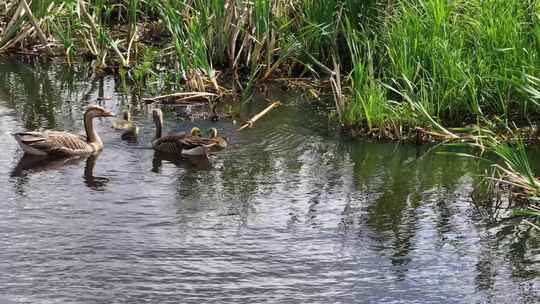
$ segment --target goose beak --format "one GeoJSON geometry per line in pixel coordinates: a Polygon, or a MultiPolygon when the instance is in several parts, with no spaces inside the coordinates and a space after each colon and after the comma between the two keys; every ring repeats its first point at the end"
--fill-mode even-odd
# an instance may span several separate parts
{"type": "Polygon", "coordinates": [[[111,112],[112,111],[108,111],[105,113],[105,117],[114,117],[116,116],[115,113],[111,112]]]}

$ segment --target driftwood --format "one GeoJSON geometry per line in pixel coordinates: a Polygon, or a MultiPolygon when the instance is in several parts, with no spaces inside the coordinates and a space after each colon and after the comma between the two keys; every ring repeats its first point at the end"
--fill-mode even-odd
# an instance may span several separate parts
{"type": "Polygon", "coordinates": [[[249,128],[253,127],[254,123],[259,119],[269,112],[271,110],[281,105],[282,104],[278,101],[275,101],[261,112],[253,116],[252,118],[245,122],[246,123],[236,130],[239,131],[240,131],[246,128],[251,127],[249,128]]]}
{"type": "Polygon", "coordinates": [[[216,94],[208,92],[181,92],[177,93],[168,94],[154,97],[147,98],[143,98],[143,100],[146,104],[150,104],[156,102],[160,102],[167,101],[172,99],[171,103],[186,103],[188,104],[195,101],[208,100],[208,98],[216,97],[220,96],[216,94]]]}

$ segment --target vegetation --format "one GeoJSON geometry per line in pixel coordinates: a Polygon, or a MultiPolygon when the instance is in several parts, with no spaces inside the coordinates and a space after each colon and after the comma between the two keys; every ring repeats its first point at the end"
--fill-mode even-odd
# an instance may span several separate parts
{"type": "MultiPolygon", "coordinates": [[[[534,174],[529,163],[524,144],[521,140],[514,145],[498,141],[493,133],[485,130],[486,134],[482,139],[478,140],[479,137],[475,137],[476,141],[473,145],[488,153],[495,155],[497,160],[493,165],[496,171],[497,176],[491,178],[494,180],[511,187],[511,193],[518,198],[516,200],[524,202],[523,207],[517,206],[514,210],[514,214],[519,216],[532,217],[535,221],[540,222],[540,181],[534,174]]],[[[537,230],[540,231],[540,226],[530,221],[525,221],[537,230]]]]}
{"type": "Polygon", "coordinates": [[[537,97],[528,93],[536,88],[540,54],[540,1],[469,0],[465,1],[427,0],[370,1],[336,0],[327,1],[225,0],[202,1],[198,0],[169,1],[163,0],[65,1],[51,0],[33,1],[21,0],[11,2],[0,8],[2,12],[0,51],[47,52],[65,57],[69,63],[82,55],[94,59],[96,71],[123,70],[134,82],[154,84],[155,91],[186,89],[199,91],[210,90],[226,92],[221,71],[231,74],[233,91],[248,89],[254,82],[279,77],[305,77],[329,79],[333,89],[338,118],[345,127],[372,132],[386,130],[397,137],[403,136],[402,131],[418,126],[433,126],[433,122],[451,126],[490,121],[498,128],[506,128],[514,123],[523,126],[538,115],[537,97]],[[433,120],[424,120],[427,113],[433,120]]]}
{"type": "Polygon", "coordinates": [[[526,146],[519,133],[512,133],[510,142],[506,136],[502,136],[489,129],[477,127],[455,128],[447,129],[438,124],[438,132],[427,132],[431,135],[436,136],[448,146],[457,146],[470,148],[467,153],[449,153],[457,156],[483,159],[492,164],[493,174],[485,176],[489,186],[487,190],[488,200],[499,200],[501,190],[507,190],[510,195],[507,202],[513,206],[515,216],[530,217],[533,221],[523,220],[540,232],[540,226],[533,222],[540,222],[540,181],[533,172],[526,151],[526,146]]]}

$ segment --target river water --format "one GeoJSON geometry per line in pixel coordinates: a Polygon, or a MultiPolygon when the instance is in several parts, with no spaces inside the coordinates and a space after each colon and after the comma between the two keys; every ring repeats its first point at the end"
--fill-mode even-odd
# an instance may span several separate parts
{"type": "MultiPolygon", "coordinates": [[[[540,235],[510,216],[508,211],[471,203],[471,194],[484,166],[474,161],[430,152],[430,147],[345,140],[328,131],[324,107],[294,94],[270,90],[284,104],[260,120],[254,128],[237,133],[232,122],[183,121],[170,109],[165,109],[165,129],[181,131],[196,125],[204,128],[215,126],[231,140],[229,149],[213,154],[208,162],[167,160],[156,157],[149,147],[154,133],[149,110],[122,92],[120,82],[111,76],[97,81],[88,67],[69,68],[56,64],[35,64],[12,60],[0,61],[0,271],[0,304],[5,298],[18,303],[471,303],[538,303],[540,299],[540,235]],[[81,132],[83,109],[100,95],[110,97],[101,104],[119,113],[129,103],[141,132],[138,144],[125,143],[111,126],[111,119],[98,119],[94,122],[106,146],[98,157],[44,163],[27,161],[9,132],[42,128],[81,132]]],[[[246,117],[265,107],[258,97],[244,109],[246,117]]]]}

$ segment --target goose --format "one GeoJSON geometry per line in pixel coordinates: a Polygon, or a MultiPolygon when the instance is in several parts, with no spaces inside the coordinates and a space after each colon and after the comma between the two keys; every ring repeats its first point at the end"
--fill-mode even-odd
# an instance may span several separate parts
{"type": "Polygon", "coordinates": [[[70,156],[92,154],[98,152],[103,149],[103,144],[93,125],[92,120],[97,117],[111,117],[115,115],[112,112],[96,105],[90,105],[87,109],[84,115],[83,120],[86,133],[86,137],[76,134],[65,132],[52,131],[36,132],[22,132],[13,134],[15,139],[26,153],[31,155],[50,156],[70,156]]]}
{"type": "Polygon", "coordinates": [[[190,156],[198,155],[207,156],[209,148],[217,144],[216,140],[200,137],[201,133],[200,129],[196,127],[192,128],[191,133],[176,133],[162,136],[163,120],[163,112],[159,109],[154,109],[152,114],[156,129],[155,138],[152,143],[152,147],[157,151],[179,155],[192,155],[190,156]]]}

